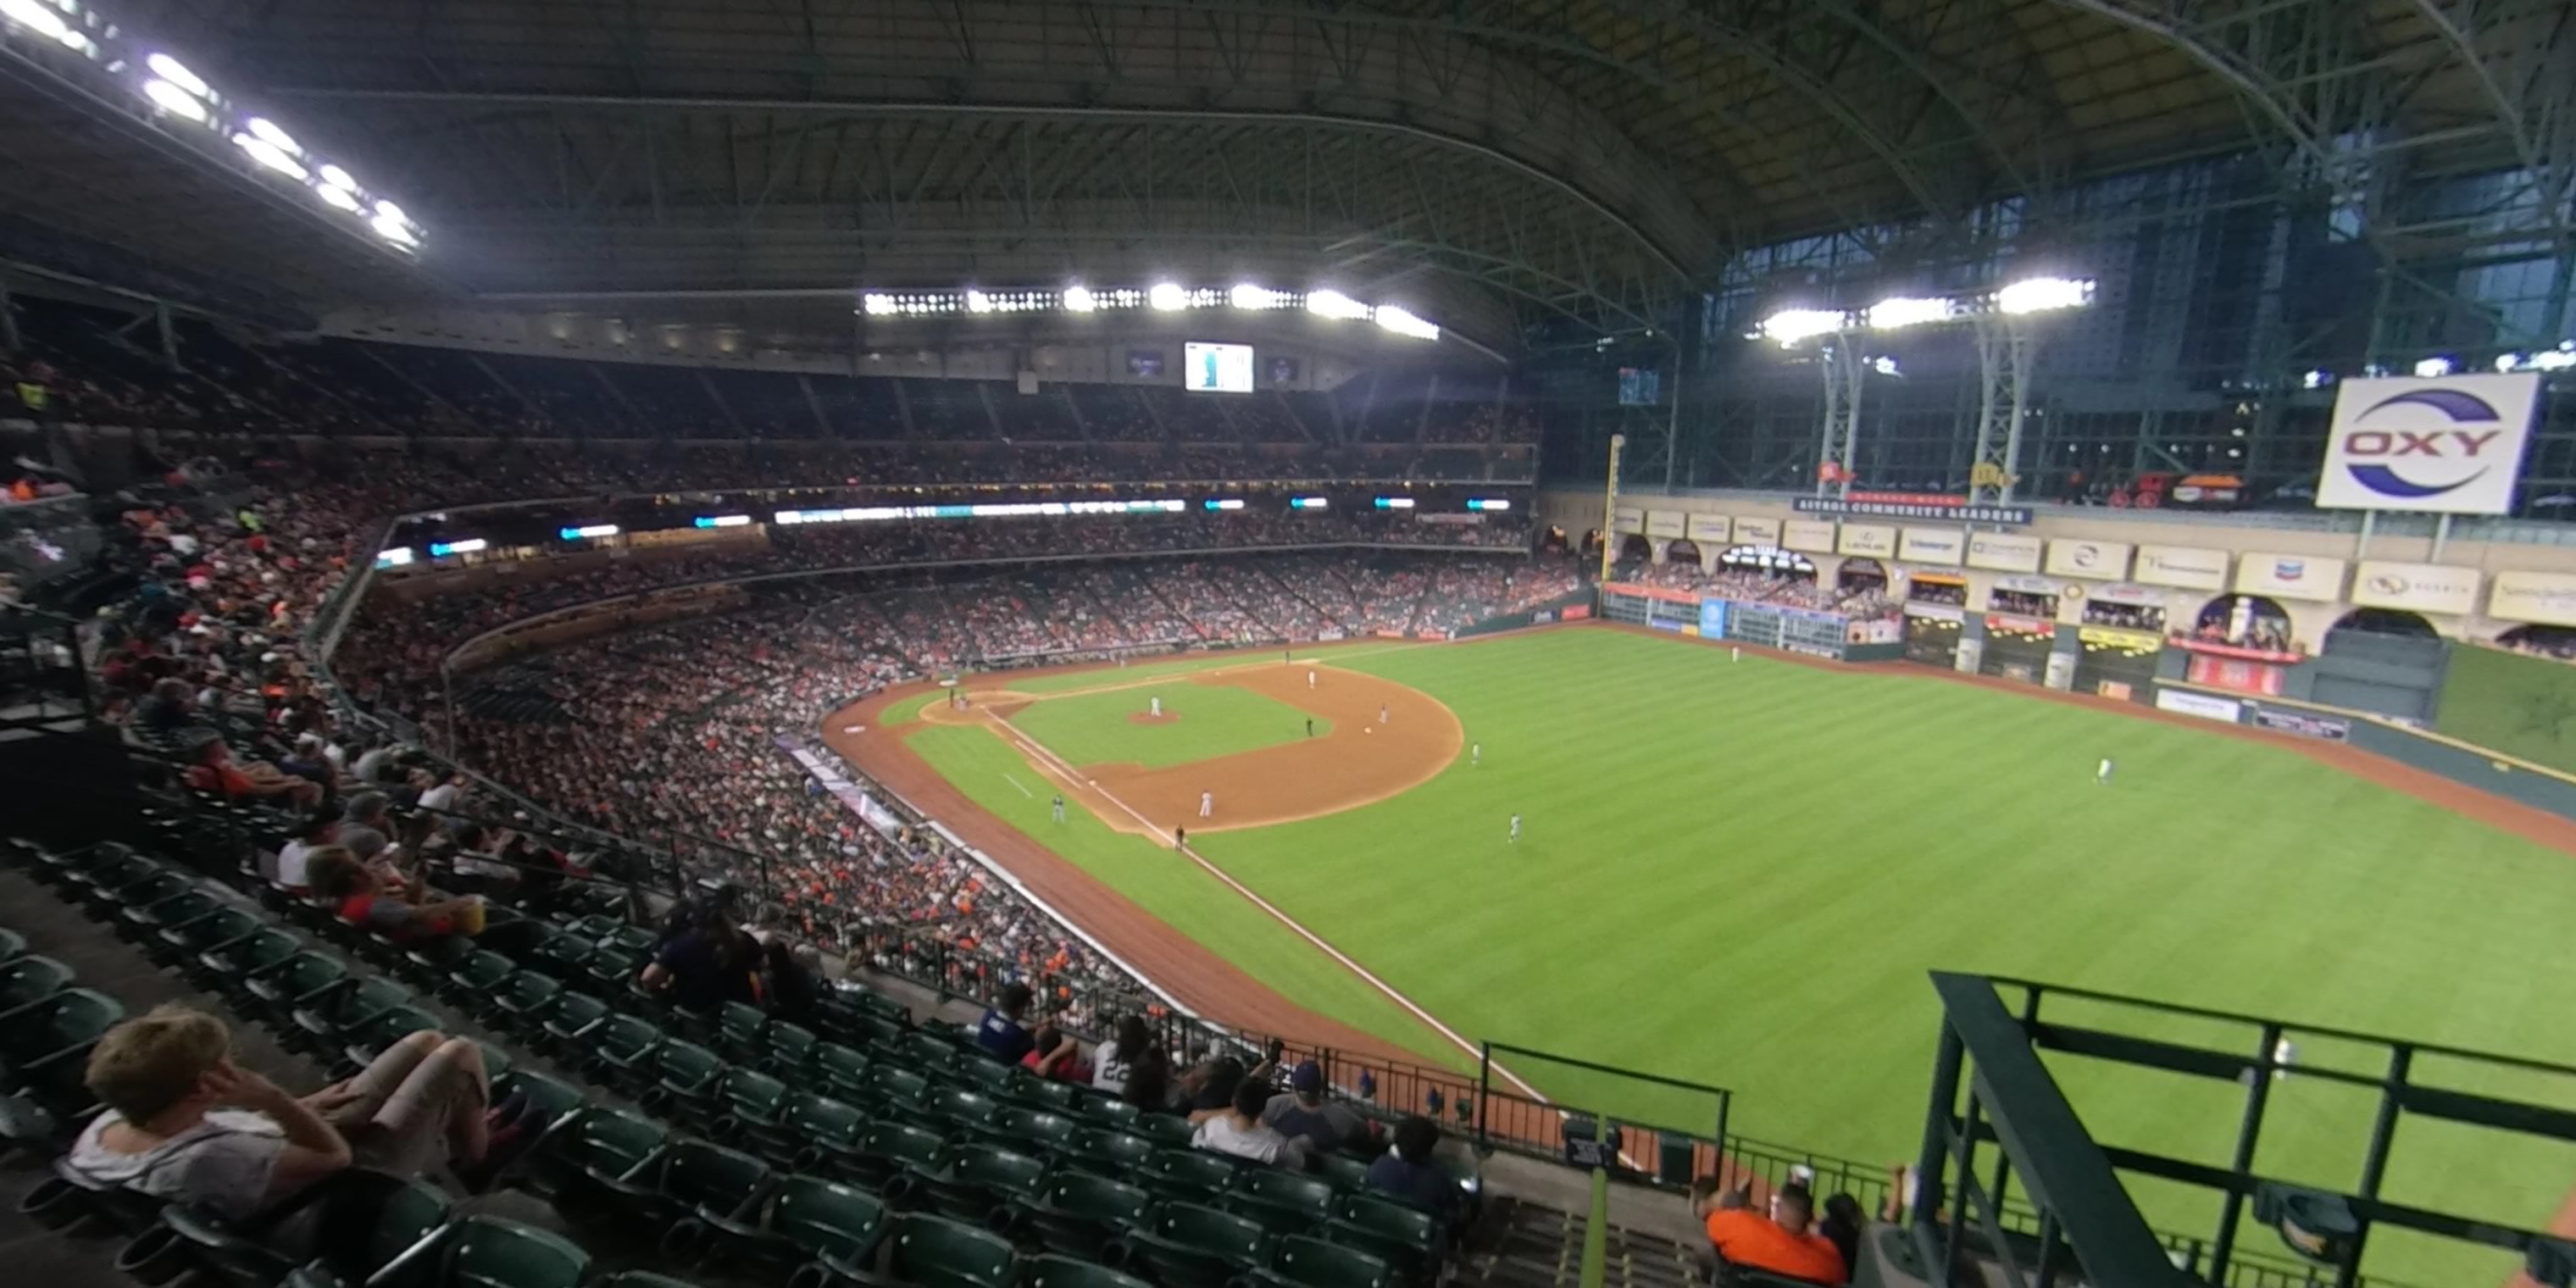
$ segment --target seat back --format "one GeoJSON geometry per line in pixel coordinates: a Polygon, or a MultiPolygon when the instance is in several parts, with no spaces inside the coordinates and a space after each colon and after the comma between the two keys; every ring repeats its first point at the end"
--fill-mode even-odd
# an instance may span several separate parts
{"type": "Polygon", "coordinates": [[[1011,1280],[1016,1256],[1007,1239],[975,1226],[928,1215],[908,1215],[894,1231],[890,1268],[896,1280],[929,1288],[1004,1288],[1011,1280]]]}
{"type": "Polygon", "coordinates": [[[1218,1155],[1189,1149],[1164,1149],[1157,1152],[1137,1174],[1137,1180],[1161,1195],[1180,1198],[1212,1197],[1231,1187],[1239,1168],[1218,1155]]]}
{"type": "Polygon", "coordinates": [[[806,1142],[845,1150],[855,1147],[866,1124],[866,1118],[856,1107],[834,1099],[802,1092],[790,1092],[784,1119],[792,1138],[806,1142]]]}
{"type": "Polygon", "coordinates": [[[769,1196],[767,1229],[813,1256],[828,1255],[848,1263],[873,1248],[886,1230],[889,1212],[882,1200],[862,1190],[818,1178],[798,1175],[784,1178],[769,1196]]]}
{"type": "Polygon", "coordinates": [[[668,1150],[661,1184],[663,1192],[687,1208],[703,1209],[720,1216],[736,1212],[761,1191],[770,1177],[770,1166],[755,1157],[703,1141],[683,1139],[668,1150]]]}
{"type": "Polygon", "coordinates": [[[1013,1107],[1002,1109],[993,1119],[993,1125],[1000,1134],[1013,1140],[1019,1148],[1052,1151],[1068,1147],[1078,1127],[1072,1119],[1054,1113],[1013,1107]]]}
{"type": "Polygon", "coordinates": [[[0,1010],[9,1010],[46,998],[70,985],[75,973],[61,962],[44,956],[20,955],[0,966],[0,1010]]]}
{"type": "Polygon", "coordinates": [[[557,997],[542,1013],[543,1022],[550,1033],[558,1033],[568,1037],[582,1032],[609,1015],[607,1003],[587,994],[566,992],[557,997]]]}
{"type": "Polygon", "coordinates": [[[226,975],[227,992],[252,973],[288,959],[301,951],[301,939],[285,929],[272,927],[258,930],[240,941],[223,949],[220,965],[226,975]]]}
{"type": "Polygon", "coordinates": [[[66,986],[18,1010],[8,1024],[0,1025],[0,1054],[5,1054],[18,1072],[25,1073],[41,1060],[60,1060],[95,1043],[107,1029],[125,1018],[125,1008],[113,998],[85,988],[66,986]]]}
{"type": "Polygon", "coordinates": [[[1067,1159],[1072,1165],[1123,1177],[1148,1164],[1159,1149],[1155,1144],[1141,1137],[1115,1131],[1094,1128],[1076,1132],[1067,1144],[1067,1159]]]}
{"type": "Polygon", "coordinates": [[[1394,1269],[1385,1261],[1362,1250],[1340,1246],[1315,1238],[1292,1235],[1281,1240],[1272,1268],[1278,1278],[1301,1288],[1390,1288],[1398,1282],[1394,1269]]]}
{"type": "Polygon", "coordinates": [[[173,947],[189,951],[196,951],[253,933],[265,924],[263,918],[247,910],[217,906],[204,915],[166,929],[164,935],[173,947]]]}
{"type": "Polygon", "coordinates": [[[552,1233],[498,1218],[474,1215],[452,1224],[439,1288],[577,1288],[588,1273],[589,1258],[579,1247],[552,1233]]]}
{"type": "Polygon", "coordinates": [[[664,1147],[669,1137],[665,1127],[638,1116],[599,1107],[582,1110],[572,1121],[549,1133],[530,1160],[530,1174],[539,1192],[551,1193],[589,1167],[611,1175],[623,1175],[664,1147]]]}
{"type": "Polygon", "coordinates": [[[660,1078],[675,1091],[690,1088],[704,1090],[710,1085],[715,1074],[723,1068],[723,1062],[710,1050],[687,1042],[671,1041],[662,1044],[654,1052],[655,1067],[660,1078]]]}
{"type": "Polygon", "coordinates": [[[1149,1288],[1145,1281],[1098,1264],[1063,1256],[1047,1255],[1027,1261],[1021,1281],[1022,1288],[1149,1288]]]}
{"type": "Polygon", "coordinates": [[[1335,1193],[1334,1185],[1318,1178],[1272,1168],[1256,1168],[1240,1171],[1232,1192],[1268,1207],[1296,1214],[1320,1222],[1330,1215],[1335,1193]]]}
{"type": "Polygon", "coordinates": [[[774,1069],[785,1071],[800,1070],[808,1064],[818,1043],[817,1037],[812,1030],[782,1021],[771,1021],[764,1033],[764,1062],[774,1069]]]}

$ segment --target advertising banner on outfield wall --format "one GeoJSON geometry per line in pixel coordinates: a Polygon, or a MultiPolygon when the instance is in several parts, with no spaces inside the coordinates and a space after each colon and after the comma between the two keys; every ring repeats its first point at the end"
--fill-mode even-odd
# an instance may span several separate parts
{"type": "Polygon", "coordinates": [[[2351,598],[2355,605],[2427,613],[2466,615],[2475,611],[2481,576],[2476,570],[2451,566],[2364,560],[2358,566],[2351,598]]]}
{"type": "Polygon", "coordinates": [[[1730,525],[1729,517],[1721,514],[1694,513],[1688,514],[1685,535],[1694,542],[1709,542],[1723,545],[1729,541],[1730,525]]]}
{"type": "Polygon", "coordinates": [[[1645,534],[1651,537],[1664,538],[1679,538],[1685,536],[1687,516],[1683,512],[1668,510],[1649,510],[1646,517],[1645,534]]]}
{"type": "Polygon", "coordinates": [[[2100,541],[2058,539],[2048,543],[2046,571],[2054,575],[2106,580],[2125,580],[2128,576],[2132,548],[2128,543],[2100,541]]]}
{"type": "Polygon", "coordinates": [[[1624,534],[1642,534],[1645,526],[1645,511],[1642,507],[1620,506],[1615,509],[1612,532],[1624,534]]]}
{"type": "MultiPolygon", "coordinates": [[[[1803,547],[1788,544],[1782,538],[1782,523],[1777,519],[1753,517],[1739,517],[1734,520],[1731,541],[1739,545],[1782,546],[1792,549],[1805,549],[1830,553],[1832,524],[1822,524],[1826,534],[1822,545],[1803,547]]],[[[1794,529],[1799,525],[1793,521],[1789,526],[1794,529]]]]}
{"type": "Polygon", "coordinates": [[[2508,571],[2496,574],[2490,591],[2487,615],[2503,621],[2576,627],[2576,576],[2538,572],[2508,571]]]}
{"type": "Polygon", "coordinates": [[[1701,601],[1699,612],[1699,635],[1708,639],[1724,639],[1726,634],[1728,600],[1711,598],[1701,601]]]}
{"type": "Polygon", "coordinates": [[[2089,588],[2088,595],[2093,601],[2128,605],[2164,607],[2167,593],[2160,589],[2128,583],[2113,583],[2089,588]]]}
{"type": "Polygon", "coordinates": [[[2218,591],[2227,585],[2228,553],[2220,549],[2153,545],[2137,546],[2134,580],[2142,583],[2197,590],[2218,591]]]}
{"type": "MultiPolygon", "coordinates": [[[[1818,520],[1791,520],[1782,525],[1779,546],[1792,550],[1819,553],[1832,553],[1835,547],[1836,526],[1832,521],[1818,520]]],[[[1738,531],[1741,532],[1747,520],[1738,520],[1738,531]]]]}
{"type": "Polygon", "coordinates": [[[2286,599],[2334,602],[2341,598],[2346,563],[2340,559],[2251,552],[2240,557],[2233,586],[2236,593],[2286,599]]]}
{"type": "Polygon", "coordinates": [[[1958,529],[1906,527],[1900,531],[1899,557],[1907,562],[1956,566],[1963,562],[1964,554],[1964,536],[1958,529]]]}
{"type": "Polygon", "coordinates": [[[2041,565],[2043,542],[2037,537],[1989,533],[1971,533],[1968,539],[1965,563],[1970,567],[2008,572],[2027,573],[2037,572],[2041,565]]]}
{"type": "Polygon", "coordinates": [[[2502,515],[2507,513],[2540,398],[2539,372],[2422,377],[2350,378],[2339,385],[2315,502],[2317,508],[2502,515]]]}
{"type": "Polygon", "coordinates": [[[1839,530],[1837,549],[1840,554],[1869,557],[1893,557],[1896,546],[1896,529],[1888,526],[1855,524],[1844,524],[1839,530]]]}
{"type": "Polygon", "coordinates": [[[2235,700],[2215,697],[2187,690],[2159,687],[2155,704],[2158,709],[2232,724],[2239,723],[2243,704],[2235,700]]]}

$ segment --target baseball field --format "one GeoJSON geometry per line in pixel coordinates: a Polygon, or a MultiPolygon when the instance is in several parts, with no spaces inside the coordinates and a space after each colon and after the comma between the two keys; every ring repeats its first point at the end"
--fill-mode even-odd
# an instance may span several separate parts
{"type": "MultiPolygon", "coordinates": [[[[1913,671],[1827,667],[1589,626],[1443,645],[1378,643],[1056,674],[973,677],[965,710],[936,695],[880,700],[832,719],[834,744],[1007,863],[1192,1005],[1256,1027],[1313,1024],[1439,1063],[1466,1060],[1450,1035],[1503,1041],[1733,1088],[1737,1132],[1837,1156],[1893,1161],[1917,1148],[1936,1020],[1927,969],[1997,973],[2576,1064],[2576,977],[2561,971],[2576,894],[2576,830],[2349,751],[1913,671]],[[1187,827],[1196,862],[1173,851],[1172,827],[1187,827]]],[[[2515,1223],[2542,1223],[2576,1179],[2576,1153],[2497,1133],[2409,1124],[2386,1193],[2399,1201],[2475,1195],[2479,1209],[2515,1223]]],[[[2242,1100],[2239,1087],[2063,1060],[2054,1065],[2097,1137],[2225,1164],[2242,1100]]],[[[2279,1086],[2256,1163],[2265,1173],[2345,1188],[2354,1184],[2374,1102],[2362,1091],[2294,1075],[2279,1086]]],[[[2373,1242],[2370,1271],[2433,1284],[2504,1269],[2393,1238],[2373,1242]]],[[[2576,1111],[2576,1084],[2458,1072],[2453,1086],[2533,1097],[2576,1111]]],[[[2146,1187],[2151,1216],[2205,1231],[2210,1203],[2146,1187]]],[[[1581,1104],[1627,1092],[1554,1071],[1532,1075],[1549,1095],[1581,1104]]],[[[2316,1039],[2298,1061],[2377,1073],[2378,1055],[2316,1039]]],[[[2251,1046],[2227,1026],[2166,1024],[2149,1032],[2251,1046]]]]}

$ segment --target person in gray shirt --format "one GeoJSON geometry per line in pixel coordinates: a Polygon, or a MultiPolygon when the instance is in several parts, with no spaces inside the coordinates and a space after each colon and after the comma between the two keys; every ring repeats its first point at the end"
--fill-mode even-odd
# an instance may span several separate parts
{"type": "Polygon", "coordinates": [[[1302,1141],[1310,1154],[1331,1153],[1366,1133],[1366,1124],[1357,1114],[1343,1106],[1325,1101],[1325,1081],[1318,1064],[1312,1060],[1299,1063],[1290,1074],[1290,1090],[1271,1097],[1262,1111],[1261,1122],[1291,1139],[1302,1141]]]}

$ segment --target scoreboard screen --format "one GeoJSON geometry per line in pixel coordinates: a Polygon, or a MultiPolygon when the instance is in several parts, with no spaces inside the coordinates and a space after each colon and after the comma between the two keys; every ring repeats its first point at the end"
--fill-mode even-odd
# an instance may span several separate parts
{"type": "Polygon", "coordinates": [[[1185,344],[1184,382],[1187,389],[1194,392],[1252,392],[1254,388],[1254,351],[1252,346],[1190,341],[1185,344]]]}

